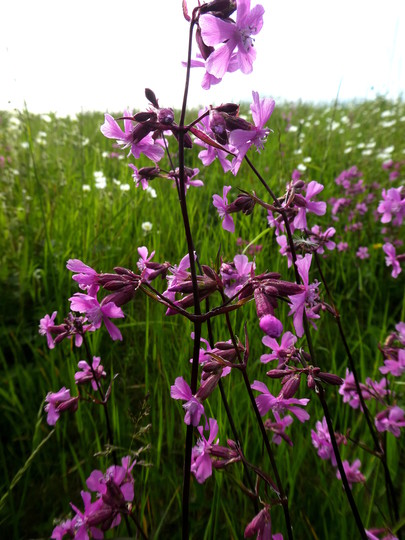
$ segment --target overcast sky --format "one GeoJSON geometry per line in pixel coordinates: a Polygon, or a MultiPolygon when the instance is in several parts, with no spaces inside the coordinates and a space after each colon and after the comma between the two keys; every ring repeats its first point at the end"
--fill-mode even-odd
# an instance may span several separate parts
{"type": "MultiPolygon", "coordinates": [[[[2,20],[0,38],[0,109],[23,108],[25,99],[30,112],[53,112],[67,114],[88,110],[119,112],[126,107],[145,108],[144,87],[152,88],[163,106],[179,107],[181,103],[185,71],[181,64],[186,57],[188,26],[182,15],[181,0],[2,0],[0,12],[2,20]]],[[[221,84],[213,87],[208,92],[201,89],[202,69],[193,69],[189,105],[194,106],[226,102],[250,100],[252,89],[277,100],[334,101],[339,89],[339,99],[371,99],[378,94],[390,97],[405,96],[405,0],[252,0],[251,5],[261,3],[265,9],[263,30],[256,38],[257,57],[252,75],[226,74],[221,84]]],[[[188,0],[190,11],[196,0],[188,0]]]]}

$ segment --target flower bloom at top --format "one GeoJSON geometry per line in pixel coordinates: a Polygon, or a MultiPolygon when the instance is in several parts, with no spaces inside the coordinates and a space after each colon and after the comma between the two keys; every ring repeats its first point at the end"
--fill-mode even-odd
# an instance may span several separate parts
{"type": "Polygon", "coordinates": [[[360,246],[356,254],[357,257],[363,260],[368,258],[370,257],[367,246],[360,246]]]}
{"type": "MultiPolygon", "coordinates": [[[[313,446],[317,449],[318,456],[322,459],[326,460],[330,459],[333,466],[337,466],[336,459],[327,425],[326,419],[327,418],[323,417],[322,422],[317,420],[316,425],[316,430],[311,430],[311,437],[313,446]]],[[[335,434],[336,439],[338,444],[347,444],[345,437],[339,434],[335,434]]]]}
{"type": "Polygon", "coordinates": [[[213,445],[218,445],[219,439],[214,442],[215,439],[218,433],[218,425],[216,420],[210,417],[209,422],[209,430],[210,432],[208,440],[203,436],[203,426],[199,426],[198,429],[200,437],[192,450],[191,465],[191,471],[195,476],[197,480],[201,485],[208,477],[212,475],[212,464],[209,451],[213,445]]]}
{"type": "Polygon", "coordinates": [[[77,274],[73,276],[72,275],[72,279],[77,282],[82,290],[88,290],[91,286],[95,286],[98,284],[98,280],[99,274],[95,270],[84,263],[78,259],[69,259],[66,265],[67,269],[77,274]]]}
{"type": "Polygon", "coordinates": [[[272,350],[272,354],[265,354],[260,357],[260,361],[263,363],[267,363],[273,360],[278,359],[278,367],[279,367],[286,363],[288,359],[291,354],[295,349],[294,345],[297,341],[297,337],[290,332],[286,332],[282,335],[280,345],[278,344],[277,340],[269,336],[264,336],[261,342],[272,350]]]}
{"type": "Polygon", "coordinates": [[[398,349],[397,360],[391,358],[384,360],[384,366],[380,367],[379,371],[385,375],[389,373],[397,377],[402,375],[405,371],[405,349],[398,349]]]}
{"type": "Polygon", "coordinates": [[[253,68],[253,63],[256,57],[256,52],[253,46],[253,40],[252,35],[257,35],[260,31],[263,25],[263,20],[264,8],[260,5],[256,5],[251,11],[250,6],[250,0],[238,0],[237,4],[236,23],[229,19],[225,20],[221,19],[210,14],[202,15],[199,20],[203,42],[210,47],[220,46],[208,55],[205,66],[208,73],[218,79],[222,79],[225,74],[229,69],[231,59],[237,63],[240,70],[246,74],[251,73],[253,68]],[[233,53],[237,47],[235,55],[233,53]]]}
{"type": "Polygon", "coordinates": [[[241,254],[243,255],[235,255],[233,263],[223,263],[220,270],[222,279],[224,284],[224,292],[229,299],[238,292],[249,279],[249,278],[254,277],[255,263],[249,261],[247,255],[241,254]]]}

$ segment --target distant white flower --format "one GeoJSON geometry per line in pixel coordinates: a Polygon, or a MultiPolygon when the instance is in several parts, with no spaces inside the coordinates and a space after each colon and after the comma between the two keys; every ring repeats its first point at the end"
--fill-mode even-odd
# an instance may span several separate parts
{"type": "Polygon", "coordinates": [[[347,147],[344,151],[345,154],[351,153],[352,151],[352,147],[348,146],[350,147],[347,147]]]}
{"type": "Polygon", "coordinates": [[[394,119],[389,121],[384,121],[380,123],[381,127],[385,128],[389,128],[394,126],[396,124],[396,120],[394,119]]]}
{"type": "Polygon", "coordinates": [[[296,132],[298,131],[298,127],[294,125],[290,125],[288,129],[288,131],[294,133],[292,132],[296,132]]]}
{"type": "Polygon", "coordinates": [[[42,121],[43,119],[46,123],[50,123],[52,121],[51,117],[47,114],[44,114],[42,116],[41,114],[42,121]]]}
{"type": "Polygon", "coordinates": [[[305,166],[303,163],[301,163],[297,165],[297,170],[300,170],[298,171],[303,172],[307,170],[306,164],[305,166]]]}
{"type": "Polygon", "coordinates": [[[95,183],[95,187],[99,189],[105,189],[107,184],[107,180],[102,171],[95,171],[94,174],[95,183]]]}
{"type": "Polygon", "coordinates": [[[157,198],[157,194],[155,189],[150,186],[147,186],[146,190],[145,190],[149,195],[152,198],[157,198]]]}
{"type": "Polygon", "coordinates": [[[83,184],[82,186],[82,190],[85,191],[90,191],[91,189],[90,185],[86,184],[83,184]]]}
{"type": "Polygon", "coordinates": [[[333,121],[331,125],[331,130],[333,131],[340,127],[340,123],[336,121],[333,121]]]}
{"type": "Polygon", "coordinates": [[[113,183],[119,186],[120,186],[121,182],[118,180],[114,178],[113,181],[113,183]]]}
{"type": "Polygon", "coordinates": [[[363,156],[367,156],[372,155],[373,151],[371,150],[373,149],[367,148],[363,150],[362,153],[363,156]]]}
{"type": "Polygon", "coordinates": [[[28,149],[29,147],[29,143],[27,141],[23,141],[21,144],[21,147],[24,149],[28,149]]]}
{"type": "Polygon", "coordinates": [[[153,227],[153,224],[151,222],[147,221],[145,222],[143,222],[141,226],[142,230],[147,233],[151,231],[153,227]]]}
{"type": "Polygon", "coordinates": [[[87,138],[83,138],[82,142],[82,146],[87,146],[89,144],[90,140],[86,137],[87,138]]]}
{"type": "Polygon", "coordinates": [[[310,163],[312,160],[313,159],[309,156],[308,156],[304,158],[303,157],[303,162],[306,163],[310,163]]]}
{"type": "Polygon", "coordinates": [[[108,158],[109,156],[109,152],[105,151],[103,152],[102,153],[102,157],[104,158],[108,158]]]}
{"type": "Polygon", "coordinates": [[[381,118],[385,118],[389,117],[393,115],[393,112],[389,110],[386,110],[381,113],[381,118]]]}
{"type": "Polygon", "coordinates": [[[130,189],[130,185],[128,184],[121,184],[120,186],[120,190],[123,191],[129,191],[130,189]]]}

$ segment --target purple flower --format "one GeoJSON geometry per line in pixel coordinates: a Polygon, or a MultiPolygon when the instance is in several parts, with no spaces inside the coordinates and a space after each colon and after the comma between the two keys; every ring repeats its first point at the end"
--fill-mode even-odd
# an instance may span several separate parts
{"type": "Polygon", "coordinates": [[[392,271],[391,276],[395,278],[400,274],[402,270],[400,266],[400,262],[396,254],[396,250],[392,243],[385,243],[383,246],[383,250],[386,255],[385,261],[387,266],[392,266],[392,271]]]}
{"type": "Polygon", "coordinates": [[[263,344],[268,347],[272,350],[272,354],[265,354],[260,357],[260,361],[263,363],[267,363],[273,360],[278,359],[278,367],[280,367],[287,362],[289,357],[295,349],[294,345],[297,341],[297,337],[290,332],[286,332],[282,335],[280,345],[278,344],[277,340],[269,336],[265,336],[261,339],[263,344]]]}
{"type": "Polygon", "coordinates": [[[314,225],[311,229],[310,235],[310,239],[315,242],[318,246],[315,252],[319,254],[324,254],[324,246],[329,250],[335,249],[336,245],[335,241],[330,240],[332,236],[334,236],[336,232],[335,228],[331,227],[327,228],[323,233],[319,225],[314,225]]]}
{"type": "Polygon", "coordinates": [[[264,416],[270,410],[282,413],[289,411],[295,415],[300,422],[304,422],[310,418],[310,416],[306,411],[301,409],[299,406],[306,406],[310,400],[306,398],[296,399],[298,398],[289,398],[285,399],[281,396],[274,397],[265,384],[259,381],[255,380],[251,387],[253,389],[263,393],[256,398],[256,403],[261,416],[264,416]]]}
{"type": "Polygon", "coordinates": [[[388,223],[392,221],[393,225],[400,226],[405,216],[405,199],[402,198],[402,186],[398,188],[391,188],[387,190],[383,189],[382,192],[382,196],[383,200],[379,202],[377,210],[378,213],[382,214],[381,221],[383,223],[388,223]]]}
{"type": "Polygon", "coordinates": [[[40,321],[39,328],[39,335],[46,335],[47,339],[47,344],[49,349],[53,349],[55,346],[54,340],[51,333],[51,330],[54,325],[54,322],[58,311],[54,311],[50,317],[47,313],[40,321]]]}
{"type": "Polygon", "coordinates": [[[250,278],[254,277],[255,263],[249,261],[247,255],[235,255],[233,263],[223,263],[221,266],[221,275],[224,285],[224,293],[230,298],[237,293],[250,278]]]}
{"type": "Polygon", "coordinates": [[[259,151],[263,148],[263,144],[270,132],[270,128],[263,128],[270,118],[275,106],[275,100],[268,98],[260,99],[258,92],[252,91],[253,103],[251,109],[254,125],[249,129],[236,129],[231,132],[229,138],[231,145],[237,149],[237,155],[232,162],[232,173],[236,175],[245,156],[250,147],[254,144],[259,151]]]}
{"type": "MultiPolygon", "coordinates": [[[[111,139],[116,139],[117,144],[123,148],[127,148],[130,147],[130,151],[137,160],[142,153],[156,163],[164,156],[164,149],[158,142],[154,140],[151,133],[147,133],[140,141],[134,143],[134,137],[133,133],[134,129],[132,120],[128,119],[129,118],[124,119],[124,132],[115,120],[110,114],[105,114],[105,121],[100,129],[104,136],[111,139]]],[[[124,117],[130,117],[131,113],[127,111],[124,111],[124,117]]]]}
{"type": "Polygon", "coordinates": [[[55,425],[60,416],[61,412],[69,410],[76,412],[78,405],[78,397],[70,397],[70,390],[63,387],[57,392],[53,393],[49,392],[47,395],[45,400],[46,402],[44,409],[47,414],[47,423],[50,425],[55,425]]]}
{"type": "MultiPolygon", "coordinates": [[[[343,461],[343,466],[347,479],[350,489],[352,488],[352,484],[356,482],[365,482],[365,477],[360,471],[361,461],[358,459],[356,459],[351,466],[347,460],[343,461]]],[[[338,470],[335,476],[339,479],[342,479],[339,470],[338,470]]]]}
{"type": "Polygon", "coordinates": [[[74,505],[70,502],[72,509],[76,512],[75,531],[76,533],[74,537],[75,540],[89,540],[89,538],[100,539],[104,539],[104,533],[96,527],[111,518],[111,508],[106,508],[101,499],[99,499],[92,503],[91,500],[91,494],[81,490],[81,494],[84,505],[84,511],[82,512],[74,505]],[[91,537],[89,534],[90,531],[91,537]]]}
{"type": "Polygon", "coordinates": [[[201,417],[204,413],[204,406],[192,393],[190,388],[186,381],[181,377],[177,377],[174,385],[171,386],[170,394],[172,398],[186,401],[183,407],[186,411],[184,422],[188,425],[198,426],[200,422],[201,417]]]}
{"type": "Polygon", "coordinates": [[[356,254],[357,257],[363,260],[369,258],[370,256],[368,252],[368,247],[364,246],[360,246],[357,251],[356,254]]]}
{"type": "Polygon", "coordinates": [[[346,251],[348,248],[349,247],[347,242],[339,242],[337,245],[337,250],[340,252],[346,251]]]}
{"type": "Polygon", "coordinates": [[[98,286],[98,280],[99,274],[92,268],[85,264],[79,259],[69,259],[66,265],[67,269],[71,271],[76,273],[76,275],[72,276],[72,279],[77,282],[82,290],[87,290],[91,287],[98,286]]]}
{"type": "Polygon", "coordinates": [[[223,229],[229,232],[234,233],[235,229],[235,225],[233,219],[227,211],[228,204],[227,195],[230,190],[231,190],[232,186],[223,186],[223,198],[216,194],[213,195],[213,205],[217,210],[219,215],[222,220],[222,225],[223,229]]]}
{"type": "Polygon", "coordinates": [[[275,537],[272,535],[272,531],[270,510],[269,506],[266,505],[252,520],[246,527],[244,533],[244,538],[249,538],[257,534],[257,540],[270,540],[275,537]]]}
{"type": "Polygon", "coordinates": [[[91,366],[84,360],[80,360],[78,364],[79,369],[83,371],[76,372],[74,377],[76,384],[84,384],[90,381],[94,392],[98,389],[96,381],[102,378],[106,377],[106,373],[103,367],[100,362],[101,361],[100,357],[93,356],[93,361],[91,366]]]}
{"type": "Polygon", "coordinates": [[[208,440],[203,436],[203,426],[199,426],[198,429],[200,437],[192,450],[191,463],[191,471],[201,485],[208,477],[212,475],[212,462],[210,456],[210,451],[214,445],[218,445],[219,439],[217,439],[215,443],[214,441],[218,433],[218,425],[216,420],[210,417],[209,422],[209,432],[210,432],[208,440]]]}
{"type": "Polygon", "coordinates": [[[404,410],[399,407],[395,405],[396,406],[391,406],[377,414],[375,418],[375,423],[376,427],[379,432],[390,431],[396,437],[400,437],[400,428],[405,426],[405,414],[404,410]]]}
{"type": "MultiPolygon", "coordinates": [[[[336,459],[331,440],[325,416],[321,421],[316,421],[316,431],[311,429],[311,437],[313,446],[317,449],[318,456],[324,460],[330,459],[333,466],[337,466],[336,459]]],[[[347,444],[346,438],[344,436],[335,433],[335,437],[337,441],[337,444],[347,444]]]]}
{"type": "Polygon", "coordinates": [[[398,355],[397,360],[393,359],[388,359],[384,361],[384,366],[380,367],[379,371],[384,374],[388,374],[389,373],[397,377],[402,375],[405,371],[405,349],[398,349],[398,355]]]}
{"type": "Polygon", "coordinates": [[[223,20],[212,15],[208,14],[201,16],[199,21],[202,38],[205,44],[212,47],[220,44],[220,47],[212,52],[206,61],[206,69],[208,73],[218,79],[222,79],[225,74],[228,70],[235,49],[237,49],[235,58],[242,72],[246,74],[252,71],[252,66],[256,56],[256,52],[253,46],[253,38],[250,36],[258,34],[262,27],[263,21],[264,8],[260,5],[257,5],[250,11],[250,0],[239,0],[237,4],[236,24],[230,20],[223,20]]]}
{"type": "Polygon", "coordinates": [[[318,289],[319,285],[318,280],[311,284],[309,284],[309,271],[312,260],[312,254],[307,254],[302,258],[297,260],[296,265],[303,284],[302,283],[303,292],[289,297],[290,302],[292,306],[289,315],[294,315],[293,319],[293,323],[298,337],[302,337],[304,333],[303,320],[304,309],[309,319],[320,318],[312,308],[316,307],[319,303],[318,289]],[[306,307],[307,304],[308,310],[306,307]]]}
{"type": "Polygon", "coordinates": [[[146,268],[146,263],[150,262],[155,254],[154,250],[149,256],[148,250],[146,246],[142,246],[137,249],[140,258],[137,263],[137,266],[142,275],[143,280],[148,281],[149,275],[154,273],[154,270],[146,268]]]}
{"type": "MultiPolygon", "coordinates": [[[[224,150],[215,147],[197,138],[196,137],[195,143],[205,148],[197,155],[202,162],[205,167],[209,166],[217,157],[218,159],[225,173],[231,169],[231,162],[227,158],[230,154],[224,150]]],[[[213,139],[215,139],[215,135],[210,126],[210,116],[206,116],[200,120],[201,127],[206,134],[213,139]]],[[[222,145],[223,147],[228,149],[231,151],[233,150],[228,145],[222,145]]],[[[205,111],[200,109],[199,113],[199,117],[203,115],[205,111]]]]}
{"type": "Polygon", "coordinates": [[[104,322],[112,340],[122,340],[122,336],[119,330],[108,318],[123,318],[125,316],[121,308],[116,306],[113,302],[99,303],[95,295],[76,293],[69,300],[71,303],[71,310],[81,313],[85,313],[89,322],[92,323],[93,328],[96,329],[100,328],[102,322],[104,322]]]}
{"type": "Polygon", "coordinates": [[[285,432],[286,428],[293,423],[293,418],[289,415],[287,415],[282,418],[280,416],[277,412],[273,410],[273,415],[275,419],[275,422],[271,422],[268,418],[264,424],[265,428],[273,432],[272,441],[277,445],[281,444],[282,440],[286,441],[290,446],[294,446],[292,442],[285,432]]]}
{"type": "Polygon", "coordinates": [[[307,228],[307,224],[306,215],[309,212],[313,213],[319,216],[326,214],[326,202],[321,201],[321,202],[312,201],[312,198],[319,194],[324,188],[323,185],[315,181],[312,181],[307,185],[305,197],[301,196],[299,200],[300,200],[300,205],[298,208],[298,212],[293,222],[294,227],[297,229],[303,230],[307,228]]]}

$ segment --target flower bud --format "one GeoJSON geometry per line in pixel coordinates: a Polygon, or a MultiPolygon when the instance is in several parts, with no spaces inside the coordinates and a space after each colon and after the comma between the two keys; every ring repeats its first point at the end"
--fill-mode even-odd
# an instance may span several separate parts
{"type": "Polygon", "coordinates": [[[279,395],[283,397],[281,398],[287,399],[292,398],[298,390],[300,385],[300,373],[290,376],[284,384],[281,391],[279,395]]]}
{"type": "Polygon", "coordinates": [[[155,108],[159,109],[158,101],[156,97],[154,92],[151,89],[147,88],[145,90],[145,95],[148,100],[155,108]]]}
{"type": "Polygon", "coordinates": [[[166,125],[170,125],[173,123],[174,119],[174,114],[173,109],[169,108],[163,108],[158,110],[158,122],[159,122],[166,125]]]}

